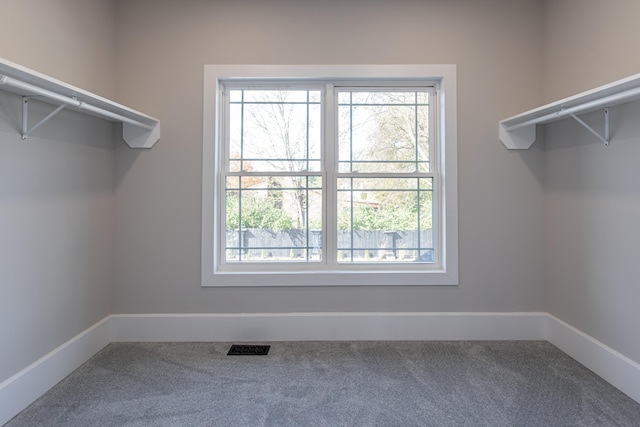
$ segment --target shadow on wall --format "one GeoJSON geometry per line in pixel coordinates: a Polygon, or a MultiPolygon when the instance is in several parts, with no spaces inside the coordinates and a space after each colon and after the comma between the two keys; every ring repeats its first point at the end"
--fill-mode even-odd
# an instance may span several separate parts
{"type": "MultiPolygon", "coordinates": [[[[22,116],[22,97],[0,90],[0,176],[4,184],[0,193],[3,199],[38,197],[57,197],[65,195],[82,194],[86,195],[111,193],[113,189],[114,161],[114,123],[71,111],[63,111],[39,127],[25,140],[21,139],[22,116]]],[[[57,107],[41,102],[33,102],[29,108],[29,127],[32,127],[57,107]]]]}
{"type": "Polygon", "coordinates": [[[116,145],[116,153],[117,151],[115,166],[115,188],[117,188],[124,179],[138,159],[142,152],[146,152],[150,149],[142,148],[131,148],[122,138],[122,124],[118,123],[119,124],[114,124],[116,145]]]}
{"type": "MultiPolygon", "coordinates": [[[[26,141],[32,142],[45,140],[49,142],[77,144],[97,148],[113,150],[114,146],[114,124],[108,121],[67,109],[64,109],[35,129],[33,129],[39,122],[56,109],[57,105],[41,102],[36,97],[29,101],[27,130],[32,130],[26,141]]],[[[8,92],[0,91],[0,129],[14,135],[16,140],[22,142],[21,136],[22,130],[22,97],[8,92]]],[[[15,138],[10,136],[10,141],[15,138]]]]}
{"type": "MultiPolygon", "coordinates": [[[[610,111],[610,127],[611,137],[609,145],[605,145],[576,122],[570,119],[547,124],[545,131],[545,188],[551,190],[585,194],[603,194],[612,195],[621,194],[636,195],[640,193],[640,186],[636,185],[640,177],[640,170],[637,166],[637,160],[640,156],[640,124],[637,119],[640,115],[640,101],[612,107],[610,111]]],[[[585,121],[597,131],[601,131],[604,123],[601,110],[581,116],[585,121]]]]}

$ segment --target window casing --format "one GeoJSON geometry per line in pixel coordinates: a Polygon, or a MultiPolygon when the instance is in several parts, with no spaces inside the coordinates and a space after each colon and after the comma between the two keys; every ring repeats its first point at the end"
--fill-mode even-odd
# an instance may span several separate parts
{"type": "Polygon", "coordinates": [[[205,115],[203,173],[203,286],[361,285],[402,285],[457,284],[457,226],[455,128],[455,66],[407,66],[402,73],[392,66],[344,66],[341,75],[331,66],[319,67],[231,66],[207,66],[205,70],[205,115]],[[416,69],[436,68],[440,74],[414,73],[416,69]]]}

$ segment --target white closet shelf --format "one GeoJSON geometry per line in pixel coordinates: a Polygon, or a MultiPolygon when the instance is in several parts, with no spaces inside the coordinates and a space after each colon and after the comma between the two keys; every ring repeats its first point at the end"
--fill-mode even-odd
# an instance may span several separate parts
{"type": "Polygon", "coordinates": [[[0,58],[0,89],[23,96],[22,117],[22,138],[26,139],[31,132],[50,119],[63,109],[67,108],[110,121],[122,123],[123,138],[131,148],[151,148],[160,138],[160,123],[158,119],[152,117],[91,93],[0,58]],[[29,129],[28,109],[31,98],[58,106],[50,114],[29,129]]]}
{"type": "Polygon", "coordinates": [[[499,122],[499,138],[507,149],[528,149],[536,139],[536,125],[548,123],[570,117],[574,119],[588,130],[597,138],[608,145],[610,140],[609,129],[609,119],[608,108],[630,102],[640,100],[640,73],[609,84],[540,107],[517,115],[499,122]],[[599,110],[602,110],[604,115],[604,134],[599,133],[576,115],[599,110]]]}

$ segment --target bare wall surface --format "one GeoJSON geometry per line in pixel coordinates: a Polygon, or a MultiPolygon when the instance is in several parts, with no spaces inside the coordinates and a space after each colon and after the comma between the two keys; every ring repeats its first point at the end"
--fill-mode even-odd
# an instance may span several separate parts
{"type": "MultiPolygon", "coordinates": [[[[637,338],[640,315],[637,304],[640,299],[640,265],[638,258],[640,203],[640,169],[636,166],[640,155],[640,126],[636,118],[640,116],[640,102],[611,109],[613,136],[610,146],[606,147],[576,123],[565,121],[546,126],[546,157],[547,179],[545,199],[545,218],[547,241],[548,289],[549,312],[631,358],[640,362],[640,342],[637,338]]],[[[602,120],[598,113],[585,116],[593,125],[602,120]]]]}
{"type": "MultiPolygon", "coordinates": [[[[636,164],[640,154],[639,122],[640,102],[614,107],[610,112],[612,140],[607,148],[574,121],[568,120],[545,126],[545,226],[548,274],[547,282],[550,313],[640,363],[640,342],[637,338],[640,318],[637,302],[640,298],[638,251],[640,207],[640,170],[636,164]]],[[[546,39],[545,75],[554,77],[547,79],[546,98],[557,99],[640,72],[640,58],[634,54],[640,35],[640,30],[634,21],[640,13],[640,3],[635,1],[555,0],[545,2],[546,39]]],[[[582,116],[586,121],[598,130],[603,130],[602,111],[582,116]]]]}
{"type": "MultiPolygon", "coordinates": [[[[38,129],[25,142],[20,139],[21,98],[0,90],[0,382],[11,376],[92,325],[110,313],[114,242],[114,179],[115,161],[114,124],[65,110],[38,129]]],[[[113,96],[114,25],[112,0],[0,0],[0,57],[104,96],[113,96]]],[[[31,126],[55,108],[32,100],[30,110],[31,126]]]]}
{"type": "MultiPolygon", "coordinates": [[[[71,112],[64,112],[33,133],[26,142],[19,135],[21,97],[0,92],[0,270],[2,274],[0,282],[0,382],[110,314],[110,296],[113,277],[113,197],[114,175],[113,124],[71,112]]],[[[43,117],[52,106],[31,104],[32,118],[43,117]]]]}
{"type": "Polygon", "coordinates": [[[162,119],[163,138],[151,151],[135,152],[119,147],[116,153],[116,252],[113,313],[190,312],[435,311],[545,311],[544,291],[541,148],[519,153],[507,152],[497,139],[497,120],[541,103],[542,4],[539,0],[373,1],[368,0],[288,1],[137,0],[117,2],[117,88],[119,101],[162,119]],[[203,68],[204,64],[249,64],[452,63],[458,66],[460,285],[453,287],[355,287],[202,289],[200,285],[203,68]]]}
{"type": "Polygon", "coordinates": [[[114,42],[115,10],[113,0],[0,0],[0,57],[112,100],[115,95],[114,63],[115,57],[114,42]]]}
{"type": "Polygon", "coordinates": [[[637,19],[640,14],[640,2],[633,0],[544,0],[544,94],[545,102],[552,102],[640,72],[640,56],[636,54],[639,35],[637,19]]]}

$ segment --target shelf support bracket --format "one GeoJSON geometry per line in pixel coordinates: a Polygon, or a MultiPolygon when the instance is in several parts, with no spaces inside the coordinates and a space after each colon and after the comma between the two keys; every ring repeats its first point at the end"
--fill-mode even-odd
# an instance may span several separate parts
{"type": "Polygon", "coordinates": [[[604,108],[604,128],[605,126],[604,136],[600,134],[585,122],[572,112],[568,114],[591,133],[595,136],[607,146],[609,145],[610,141],[609,118],[609,108],[604,108]]]}
{"type": "Polygon", "coordinates": [[[22,140],[26,140],[29,134],[46,122],[52,118],[57,114],[63,109],[65,108],[65,103],[57,107],[57,108],[36,124],[30,129],[28,129],[28,119],[29,99],[35,98],[31,96],[24,96],[22,106],[22,130],[21,134],[22,140]]]}

